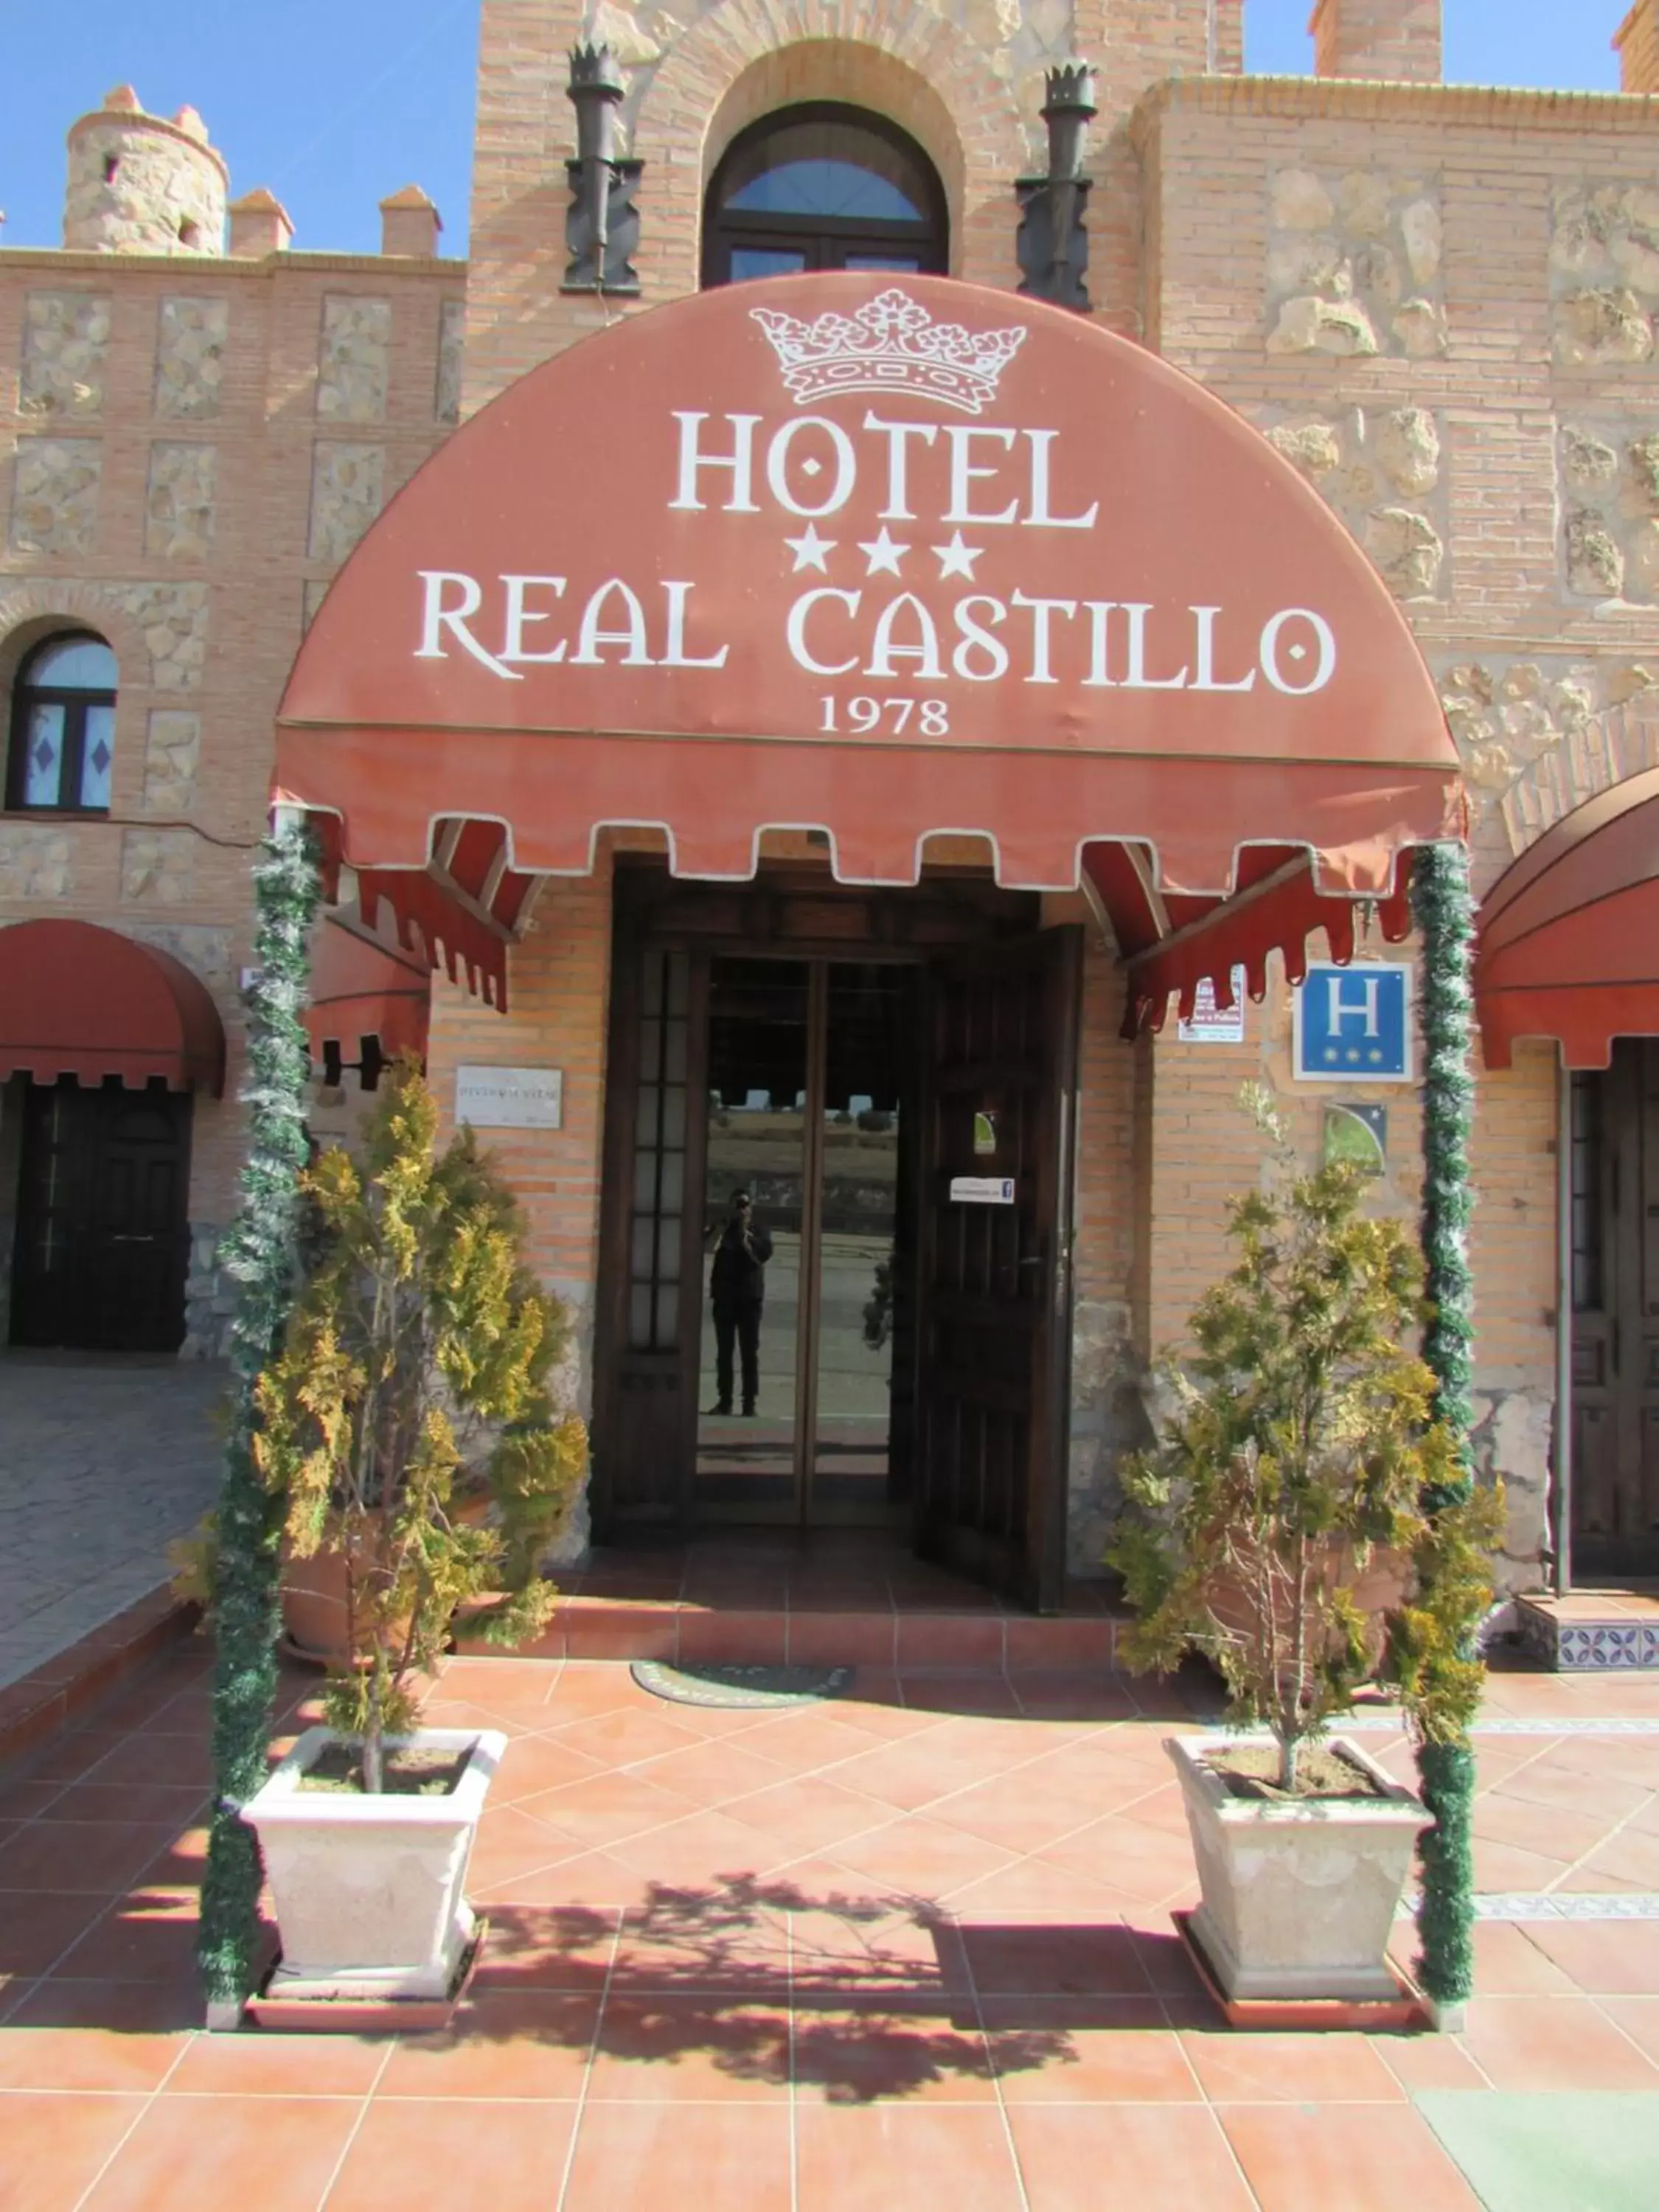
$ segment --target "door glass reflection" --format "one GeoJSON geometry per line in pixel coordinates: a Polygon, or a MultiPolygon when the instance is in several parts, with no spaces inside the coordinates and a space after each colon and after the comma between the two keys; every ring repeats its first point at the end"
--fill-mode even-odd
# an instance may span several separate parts
{"type": "Polygon", "coordinates": [[[816,1407],[811,1508],[813,1521],[878,1522],[893,1516],[902,1503],[908,1477],[913,1257],[906,1223],[908,1175],[902,1096],[914,1021],[908,1014],[914,975],[899,968],[837,963],[829,969],[816,1407]]]}
{"type": "Polygon", "coordinates": [[[699,1510],[738,1519],[790,1518],[796,1510],[797,1351],[805,1180],[809,969],[800,962],[716,958],[710,970],[708,1139],[702,1218],[704,1292],[700,1366],[697,1482],[699,1510]]]}

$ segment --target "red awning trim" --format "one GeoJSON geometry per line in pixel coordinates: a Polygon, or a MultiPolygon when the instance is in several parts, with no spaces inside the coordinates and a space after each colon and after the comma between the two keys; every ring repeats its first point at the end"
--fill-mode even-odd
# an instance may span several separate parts
{"type": "Polygon", "coordinates": [[[1486,1066],[1501,1069],[1510,1066],[1514,1042],[1527,1036],[1557,1040],[1568,1067],[1595,1070],[1609,1065],[1613,1040],[1619,1036],[1659,1035],[1659,768],[1632,775],[1566,814],[1514,862],[1483,902],[1474,980],[1486,1066]]]}
{"type": "Polygon", "coordinates": [[[430,970],[370,938],[340,915],[330,913],[324,917],[316,939],[310,1003],[303,1015],[314,1060],[356,1066],[362,1063],[366,1041],[374,1039],[383,1060],[409,1051],[425,1062],[430,1006],[430,970]]]}
{"type": "Polygon", "coordinates": [[[113,1076],[135,1089],[158,1077],[176,1091],[199,1089],[217,1097],[224,1086],[225,1041],[220,1015],[204,985],[193,972],[166,951],[80,920],[52,919],[23,922],[0,929],[0,1079],[19,1073],[46,1085],[70,1076],[94,1085],[113,1076]]]}
{"type": "Polygon", "coordinates": [[[466,908],[455,896],[429,873],[416,868],[358,869],[356,881],[361,910],[365,918],[377,922],[383,904],[392,910],[398,944],[435,972],[441,966],[453,983],[464,973],[467,989],[504,1012],[507,1003],[507,952],[508,933],[495,921],[466,908]]]}
{"type": "MultiPolygon", "coordinates": [[[[1125,871],[1105,857],[1111,848],[1092,848],[1085,860],[1116,930],[1129,981],[1121,1033],[1130,1038],[1144,1029],[1161,1030],[1171,996],[1177,998],[1181,1019],[1191,1019],[1200,984],[1208,980],[1221,1008],[1233,1005],[1232,972],[1243,966],[1249,995],[1259,1002],[1267,993],[1268,956],[1276,950],[1283,958],[1288,981],[1299,984],[1308,971],[1308,939],[1316,931],[1324,932],[1330,960],[1345,966],[1354,958],[1358,902],[1321,893],[1306,853],[1281,855],[1267,848],[1255,857],[1255,880],[1229,900],[1212,902],[1206,911],[1154,939],[1146,937],[1146,910],[1128,901],[1120,924],[1112,896],[1123,896],[1125,871]]],[[[1378,921],[1386,941],[1399,943],[1411,933],[1408,869],[1401,867],[1394,888],[1376,903],[1378,921]]]]}

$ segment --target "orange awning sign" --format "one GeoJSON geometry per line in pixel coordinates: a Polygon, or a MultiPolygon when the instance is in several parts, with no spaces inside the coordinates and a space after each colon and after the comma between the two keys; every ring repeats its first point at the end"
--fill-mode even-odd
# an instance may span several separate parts
{"type": "Polygon", "coordinates": [[[927,836],[969,830],[992,840],[1005,884],[1070,888],[1091,840],[1137,840],[1154,851],[1160,885],[1201,894],[1231,890],[1242,848],[1265,843],[1309,849],[1326,889],[1384,890],[1400,847],[1457,831],[1456,757],[1410,630],[1374,570],[1314,491],[1239,416],[1157,357],[1075,315],[941,279],[841,274],[726,287],[630,318],[544,363],[478,413],[421,469],[346,563],[305,640],[282,705],[278,780],[285,794],[341,817],[343,856],[362,866],[422,866],[440,817],[505,823],[516,871],[586,872],[602,826],[660,825],[683,875],[747,877],[767,827],[823,830],[843,880],[914,883],[927,836]]]}

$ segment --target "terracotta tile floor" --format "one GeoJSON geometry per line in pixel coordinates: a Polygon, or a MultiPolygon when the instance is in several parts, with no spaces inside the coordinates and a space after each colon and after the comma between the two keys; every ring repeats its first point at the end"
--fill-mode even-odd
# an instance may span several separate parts
{"type": "MultiPolygon", "coordinates": [[[[472,1868],[492,1933],[468,2002],[445,2035],[393,2041],[200,2034],[191,1957],[205,1778],[206,1658],[199,1649],[176,1652],[0,1785],[0,2212],[192,2207],[232,2198],[241,2212],[489,2205],[494,2212],[634,2212],[689,2175],[702,2200],[738,2212],[884,2212],[923,2195],[958,2212],[1092,2212],[1110,2175],[1132,2176],[1137,2212],[1340,2212],[1474,2206],[1477,2200],[1414,2100],[1437,2093],[1659,2092],[1659,1921],[1485,1923],[1477,1929],[1481,1990],[1463,2037],[1239,2036],[1207,2011],[1169,1919],[1194,1893],[1191,1855],[1160,1736],[1192,1721],[1180,1693],[1097,1674],[862,1673],[846,1699],[782,1712],[676,1707],[647,1697],[622,1665],[456,1659],[428,1701],[433,1721],[500,1727],[511,1740],[472,1868]]],[[[1659,1717],[1659,1681],[1498,1676],[1489,1709],[1538,1727],[1482,1741],[1481,1886],[1579,1891],[1659,1888],[1659,1735],[1561,1733],[1556,1721],[1659,1717]]],[[[283,1728],[301,1724],[312,1682],[288,1677],[283,1728]]],[[[1365,1741],[1404,1772],[1405,1747],[1379,1732],[1365,1741]]]]}

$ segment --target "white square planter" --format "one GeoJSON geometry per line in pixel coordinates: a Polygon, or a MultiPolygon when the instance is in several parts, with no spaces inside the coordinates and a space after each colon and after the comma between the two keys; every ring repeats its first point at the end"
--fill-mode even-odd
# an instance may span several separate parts
{"type": "Polygon", "coordinates": [[[1387,1793],[1379,1797],[1282,1803],[1237,1797],[1204,1762],[1208,1754],[1239,1745],[1238,1735],[1217,1734],[1164,1740],[1181,1780],[1203,1896],[1192,1927],[1227,1997],[1388,2001],[1400,1994],[1384,1956],[1418,1837],[1431,1820],[1420,1800],[1387,1774],[1350,1739],[1333,1738],[1329,1745],[1353,1761],[1387,1793]]]}
{"type": "Polygon", "coordinates": [[[300,1790],[301,1777],[336,1735],[321,1727],[307,1730],[242,1813],[258,1834],[276,1907],[283,1955],[270,1989],[276,1996],[439,1998],[447,1996],[476,1923],[462,1890],[483,1802],[507,1742],[503,1734],[468,1729],[428,1729],[387,1741],[387,1748],[471,1752],[458,1786],[446,1796],[362,1795],[300,1790]]]}

